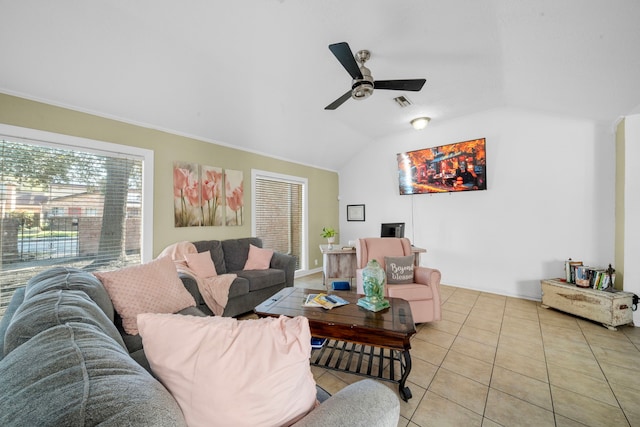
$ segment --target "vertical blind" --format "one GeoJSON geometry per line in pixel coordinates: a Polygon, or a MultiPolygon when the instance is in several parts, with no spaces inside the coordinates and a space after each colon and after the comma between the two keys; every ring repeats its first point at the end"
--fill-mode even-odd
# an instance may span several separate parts
{"type": "Polygon", "coordinates": [[[142,159],[133,155],[117,154],[111,152],[85,151],[52,143],[0,136],[0,317],[3,313],[15,289],[25,284],[34,274],[56,265],[63,265],[92,271],[118,268],[141,263],[142,159]]]}
{"type": "Polygon", "coordinates": [[[301,268],[303,232],[303,196],[304,186],[300,183],[290,182],[262,177],[256,177],[254,184],[255,200],[254,217],[256,235],[262,239],[264,247],[272,249],[276,251],[293,255],[297,258],[296,270],[301,268]]]}

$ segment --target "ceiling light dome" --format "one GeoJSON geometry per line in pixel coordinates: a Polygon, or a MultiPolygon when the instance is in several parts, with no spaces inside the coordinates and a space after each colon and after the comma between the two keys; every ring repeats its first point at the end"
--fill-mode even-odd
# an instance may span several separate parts
{"type": "Polygon", "coordinates": [[[414,119],[410,122],[414,129],[419,130],[426,128],[429,123],[431,119],[430,117],[419,117],[414,119]]]}

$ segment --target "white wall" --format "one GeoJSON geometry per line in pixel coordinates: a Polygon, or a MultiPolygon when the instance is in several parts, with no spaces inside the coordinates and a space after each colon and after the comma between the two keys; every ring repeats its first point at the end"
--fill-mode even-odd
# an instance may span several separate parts
{"type": "MultiPolygon", "coordinates": [[[[637,159],[640,158],[640,114],[625,117],[625,156],[626,162],[624,188],[624,225],[625,229],[624,250],[624,278],[623,282],[624,290],[640,295],[640,253],[640,181],[638,177],[637,159]]],[[[634,312],[634,325],[640,325],[640,309],[634,312]]]]}
{"type": "Polygon", "coordinates": [[[405,235],[417,246],[429,250],[421,258],[421,265],[436,267],[442,271],[442,283],[501,294],[534,299],[541,298],[539,279],[563,276],[563,261],[570,257],[600,267],[614,262],[614,133],[610,127],[601,128],[591,121],[562,118],[507,108],[493,110],[441,123],[434,120],[427,129],[418,132],[408,128],[406,135],[378,141],[365,152],[350,161],[340,172],[340,240],[343,244],[359,237],[379,236],[381,222],[406,222],[405,235]],[[458,142],[486,137],[488,191],[400,196],[398,188],[396,153],[458,142]],[[366,204],[366,222],[346,222],[347,204],[366,204]]]}

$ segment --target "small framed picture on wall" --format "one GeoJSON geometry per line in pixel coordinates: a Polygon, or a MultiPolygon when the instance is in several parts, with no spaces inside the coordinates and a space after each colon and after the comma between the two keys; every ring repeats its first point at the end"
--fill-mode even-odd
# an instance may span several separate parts
{"type": "Polygon", "coordinates": [[[347,221],[365,221],[365,204],[360,204],[358,205],[347,205],[347,221]]]}

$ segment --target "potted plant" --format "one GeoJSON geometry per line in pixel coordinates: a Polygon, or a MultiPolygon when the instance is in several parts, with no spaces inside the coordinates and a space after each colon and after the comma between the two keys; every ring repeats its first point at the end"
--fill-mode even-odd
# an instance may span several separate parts
{"type": "Polygon", "coordinates": [[[327,238],[329,248],[331,248],[333,243],[335,242],[335,237],[337,233],[336,232],[334,228],[330,227],[323,227],[321,234],[321,237],[326,238],[327,238]]]}

